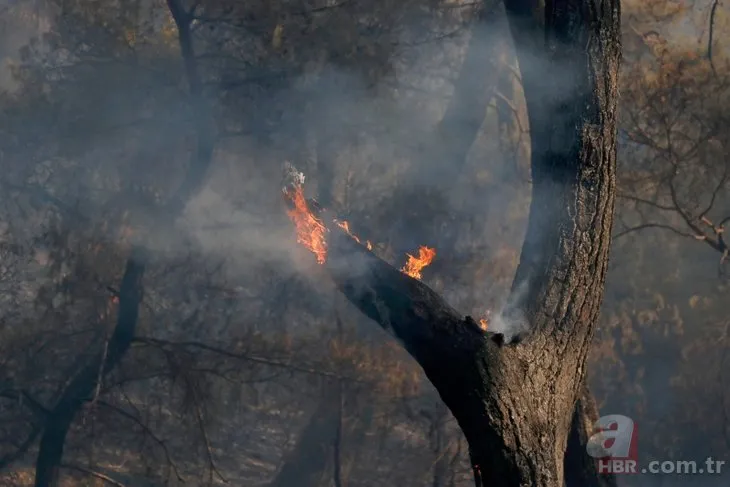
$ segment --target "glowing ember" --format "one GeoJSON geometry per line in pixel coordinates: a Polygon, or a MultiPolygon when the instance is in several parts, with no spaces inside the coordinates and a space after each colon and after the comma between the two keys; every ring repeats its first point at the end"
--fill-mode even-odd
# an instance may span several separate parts
{"type": "MultiPolygon", "coordinates": [[[[349,230],[349,223],[346,221],[341,221],[334,220],[335,223],[341,228],[351,237],[358,243],[362,244],[361,240],[349,230]]],[[[372,250],[372,243],[368,240],[365,244],[368,250],[372,250]]]]}
{"type": "Polygon", "coordinates": [[[432,262],[436,255],[436,250],[422,245],[419,249],[419,255],[416,257],[410,254],[406,254],[409,259],[403,268],[400,271],[406,274],[413,278],[421,280],[422,276],[421,271],[432,262]]]}
{"type": "Polygon", "coordinates": [[[289,188],[284,188],[284,195],[290,201],[292,208],[286,212],[296,227],[297,241],[316,255],[318,264],[324,264],[326,260],[327,247],[325,234],[327,230],[321,220],[312,213],[304,196],[302,184],[292,184],[289,188]]]}

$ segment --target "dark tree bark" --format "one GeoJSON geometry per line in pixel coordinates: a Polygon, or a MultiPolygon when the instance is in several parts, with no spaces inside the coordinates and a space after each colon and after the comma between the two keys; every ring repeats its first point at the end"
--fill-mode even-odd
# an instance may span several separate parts
{"type": "Polygon", "coordinates": [[[269,487],[317,487],[322,484],[331,467],[335,485],[345,484],[343,468],[355,455],[355,450],[343,450],[344,437],[347,436],[351,443],[357,444],[363,441],[366,433],[372,422],[373,411],[371,406],[366,406],[364,411],[358,411],[358,421],[348,425],[344,418],[345,412],[343,397],[346,393],[338,384],[328,384],[326,388],[326,392],[307,424],[302,430],[295,446],[285,457],[283,465],[273,480],[269,483],[269,487]]]}
{"type": "MultiPolygon", "coordinates": [[[[141,247],[134,247],[126,263],[126,269],[119,292],[119,310],[116,326],[105,348],[74,377],[46,418],[36,461],[35,487],[57,487],[59,480],[59,474],[65,441],[70,427],[85,402],[89,400],[99,381],[115,368],[122,359],[134,338],[142,295],[142,279],[148,258],[146,250],[141,247]]],[[[197,146],[190,158],[190,163],[181,184],[167,208],[166,218],[176,218],[190,197],[196,192],[202,183],[212,160],[215,141],[212,122],[203,99],[202,86],[193,50],[190,26],[192,15],[184,10],[178,0],[168,0],[168,6],[177,26],[181,54],[189,87],[191,107],[199,115],[196,119],[197,146]]]]}
{"type": "Polygon", "coordinates": [[[564,463],[566,487],[617,487],[615,475],[598,472],[596,460],[588,455],[586,450],[587,442],[594,432],[593,427],[599,417],[598,407],[588,387],[584,385],[580,397],[577,401],[571,424],[571,429],[569,434],[564,463]]]}
{"type": "Polygon", "coordinates": [[[142,297],[142,279],[147,259],[146,252],[141,249],[135,249],[126,266],[119,293],[119,309],[117,323],[105,351],[101,352],[74,377],[46,418],[44,431],[41,439],[36,462],[36,474],[35,483],[36,487],[58,486],[61,463],[66,436],[74,418],[85,402],[91,399],[99,378],[104,376],[118,364],[128,349],[134,336],[138,318],[139,307],[142,297]]]}
{"type": "MultiPolygon", "coordinates": [[[[209,107],[204,98],[203,87],[193,46],[191,27],[194,12],[188,12],[182,6],[181,0],[167,0],[168,8],[175,22],[178,32],[178,41],[189,90],[189,102],[194,115],[195,129],[197,135],[196,146],[184,178],[171,203],[171,212],[174,218],[182,211],[185,205],[197,191],[203,183],[213,158],[213,154],[215,143],[214,125],[209,107]]],[[[193,4],[198,6],[198,1],[193,4]]]]}
{"type": "Polygon", "coordinates": [[[620,56],[620,9],[618,0],[551,0],[542,8],[525,0],[504,0],[522,73],[531,131],[533,193],[527,232],[509,306],[503,317],[513,328],[529,326],[529,336],[517,343],[496,332],[484,333],[470,317],[463,317],[425,284],[407,277],[333,227],[326,267],[343,294],[360,310],[396,337],[418,362],[456,418],[469,444],[476,484],[488,486],[562,487],[564,482],[564,456],[575,406],[585,375],[585,365],[603,295],[615,196],[616,118],[620,56]]]}
{"type": "Polygon", "coordinates": [[[508,33],[508,26],[501,0],[485,0],[471,29],[471,34],[464,59],[454,84],[454,93],[431,141],[420,151],[419,159],[423,163],[414,165],[407,179],[416,183],[428,183],[442,176],[451,181],[453,174],[458,174],[466,163],[468,153],[478,136],[486,115],[487,108],[494,95],[500,69],[499,56],[501,46],[500,41],[505,40],[508,33]]]}
{"type": "Polygon", "coordinates": [[[328,462],[331,457],[331,448],[339,426],[338,415],[338,397],[334,394],[327,394],[322,400],[305,427],[302,431],[294,449],[289,452],[281,469],[268,487],[288,487],[292,486],[313,487],[320,485],[326,471],[328,462]]]}
{"type": "Polygon", "coordinates": [[[500,151],[507,167],[506,174],[513,176],[517,180],[526,180],[524,166],[529,164],[525,141],[528,136],[522,123],[524,105],[522,99],[518,97],[517,87],[519,82],[515,75],[517,69],[514,48],[510,46],[506,46],[502,54],[502,63],[505,68],[500,71],[497,86],[497,92],[495,97],[497,112],[497,120],[500,151]]]}

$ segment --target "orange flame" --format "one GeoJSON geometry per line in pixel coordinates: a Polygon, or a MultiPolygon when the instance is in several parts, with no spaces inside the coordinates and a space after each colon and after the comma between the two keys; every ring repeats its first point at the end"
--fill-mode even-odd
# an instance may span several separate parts
{"type": "Polygon", "coordinates": [[[326,260],[327,249],[325,233],[327,231],[322,221],[313,214],[310,209],[304,196],[302,185],[297,185],[290,189],[288,187],[284,193],[294,207],[286,212],[296,227],[297,241],[315,254],[319,264],[324,264],[326,260]]]}
{"type": "Polygon", "coordinates": [[[432,262],[436,255],[436,251],[434,248],[430,248],[426,246],[420,246],[418,258],[410,254],[406,254],[409,259],[401,271],[411,277],[420,280],[422,277],[421,271],[432,262]]]}
{"type": "Polygon", "coordinates": [[[484,314],[485,317],[479,320],[479,324],[483,331],[488,331],[489,319],[491,315],[491,310],[489,309],[488,308],[484,314]]]}
{"type": "MultiPolygon", "coordinates": [[[[335,223],[341,228],[351,237],[358,243],[362,244],[361,240],[349,230],[349,223],[346,221],[341,221],[334,220],[335,223]]],[[[372,243],[368,240],[365,244],[368,250],[372,250],[372,243]]]]}
{"type": "MultiPolygon", "coordinates": [[[[287,183],[283,190],[285,197],[291,204],[291,208],[286,212],[296,227],[297,241],[317,256],[317,263],[322,264],[326,263],[327,250],[326,233],[328,229],[318,217],[313,213],[304,195],[303,188],[304,175],[296,170],[290,163],[286,163],[285,167],[287,183]]],[[[436,249],[424,246],[420,246],[418,258],[406,253],[408,261],[401,271],[415,279],[422,279],[421,271],[432,262],[436,255],[436,249]]],[[[363,244],[361,240],[351,232],[347,221],[341,221],[333,220],[336,224],[358,243],[365,246],[369,251],[373,249],[372,243],[368,240],[363,244]]]]}

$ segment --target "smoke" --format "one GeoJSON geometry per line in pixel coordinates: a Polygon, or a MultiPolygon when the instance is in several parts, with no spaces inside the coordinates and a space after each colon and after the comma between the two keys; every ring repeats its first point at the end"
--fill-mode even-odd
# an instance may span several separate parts
{"type": "Polygon", "coordinates": [[[509,342],[518,339],[528,333],[531,327],[524,309],[524,301],[528,291],[529,279],[524,279],[515,287],[514,291],[510,293],[506,301],[498,310],[494,317],[489,319],[489,330],[498,333],[502,333],[505,337],[505,341],[509,342]]]}
{"type": "MultiPolygon", "coordinates": [[[[227,280],[237,289],[241,324],[298,332],[313,324],[331,326],[337,293],[314,255],[298,244],[281,192],[283,163],[286,183],[305,183],[306,196],[331,203],[331,210],[348,222],[355,235],[374,243],[374,252],[397,268],[423,244],[437,249],[435,261],[423,271],[423,282],[439,292],[453,307],[480,320],[490,310],[488,330],[504,334],[508,342],[528,332],[530,327],[523,305],[529,281],[522,281],[511,291],[529,203],[527,124],[507,34],[492,23],[468,32],[455,22],[436,30],[398,14],[401,24],[379,42],[352,45],[351,25],[321,14],[318,43],[299,42],[268,52],[263,42],[235,44],[242,32],[225,31],[225,42],[216,45],[199,30],[194,42],[219,130],[214,161],[205,183],[176,221],[153,212],[174,192],[195,148],[195,111],[189,107],[180,59],[173,42],[146,51],[143,42],[135,47],[136,59],[100,55],[61,73],[51,69],[39,89],[51,101],[4,113],[0,129],[2,180],[27,190],[2,189],[6,199],[0,225],[36,236],[43,233],[48,204],[63,203],[62,220],[74,223],[77,240],[92,233],[116,244],[123,212],[135,215],[128,224],[145,229],[145,242],[161,260],[195,252],[222,266],[227,280]],[[488,89],[491,83],[512,104],[502,103],[488,89]],[[502,55],[506,62],[488,63],[502,55]],[[478,63],[467,63],[469,52],[478,63]]],[[[723,363],[720,358],[695,370],[688,369],[723,347],[701,348],[724,342],[708,330],[708,316],[724,316],[725,297],[713,277],[719,255],[699,251],[694,240],[676,245],[662,234],[623,247],[611,257],[619,265],[609,278],[602,337],[617,350],[596,352],[616,363],[624,345],[632,356],[630,367],[599,376],[602,394],[612,393],[605,403],[617,413],[666,414],[672,431],[677,409],[690,399],[675,397],[669,378],[705,377],[688,395],[699,398],[684,409],[706,411],[716,407],[708,392],[713,384],[704,371],[723,363]],[[705,339],[686,352],[666,337],[690,327],[702,328],[705,339]],[[714,299],[712,308],[694,310],[686,302],[694,293],[714,299]]],[[[15,91],[23,85],[9,69],[29,40],[55,28],[43,15],[10,16],[0,9],[0,91],[15,91]]],[[[545,97],[570,96],[574,73],[564,69],[558,84],[536,87],[545,97]]],[[[365,277],[370,267],[364,255],[330,264],[365,277]]],[[[559,69],[534,56],[523,58],[522,69],[559,69]]],[[[687,429],[697,425],[685,419],[682,445],[706,445],[687,429]]],[[[668,438],[666,433],[647,416],[646,437],[668,438]]],[[[347,308],[346,323],[365,323],[361,315],[347,308]]],[[[185,291],[190,282],[184,279],[169,285],[185,291]]],[[[676,35],[698,33],[685,25],[676,35]]],[[[47,262],[47,252],[40,249],[37,260],[47,262]]],[[[627,167],[639,167],[623,153],[627,167]]]]}

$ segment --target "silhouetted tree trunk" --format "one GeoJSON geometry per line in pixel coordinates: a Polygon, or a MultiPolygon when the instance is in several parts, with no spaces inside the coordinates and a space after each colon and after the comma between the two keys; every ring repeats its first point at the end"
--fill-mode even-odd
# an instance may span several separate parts
{"type": "Polygon", "coordinates": [[[366,406],[358,415],[357,421],[349,427],[345,417],[344,397],[347,393],[337,384],[328,384],[323,397],[300,434],[294,447],[286,455],[279,471],[273,480],[269,483],[269,487],[317,487],[322,485],[331,466],[335,485],[340,481],[344,484],[345,468],[356,452],[342,448],[346,436],[353,441],[347,443],[359,444],[363,439],[372,421],[372,407],[366,406]]]}
{"type": "MultiPolygon", "coordinates": [[[[142,299],[142,278],[148,257],[146,251],[140,247],[134,247],[126,263],[126,269],[119,292],[119,309],[117,323],[111,337],[103,350],[74,377],[46,418],[36,462],[35,487],[57,487],[59,479],[59,472],[67,433],[77,414],[85,402],[89,400],[99,381],[115,368],[127,351],[134,337],[138,319],[139,306],[142,299]]],[[[166,218],[175,218],[183,209],[186,202],[198,189],[202,183],[212,160],[215,141],[212,123],[203,99],[202,86],[193,50],[190,26],[192,19],[190,12],[185,11],[178,0],[167,0],[168,7],[176,23],[181,54],[189,89],[191,107],[195,111],[197,142],[182,182],[167,209],[166,218]]]]}
{"type": "Polygon", "coordinates": [[[142,279],[147,259],[146,252],[142,249],[135,249],[127,262],[119,293],[119,309],[117,321],[114,331],[105,348],[74,377],[46,418],[44,431],[41,439],[36,462],[36,474],[35,483],[36,487],[58,486],[60,468],[66,436],[74,418],[85,402],[91,399],[99,378],[104,376],[116,366],[127,351],[135,334],[140,303],[142,298],[142,279]]]}
{"type": "Polygon", "coordinates": [[[431,487],[446,487],[449,471],[452,466],[449,454],[449,445],[447,427],[448,412],[443,404],[439,407],[432,418],[430,416],[429,435],[432,450],[436,457],[433,467],[433,474],[431,487]]]}
{"type": "Polygon", "coordinates": [[[333,227],[326,266],[342,293],[361,311],[399,339],[422,368],[456,418],[469,444],[476,484],[492,487],[564,487],[564,456],[574,410],[584,379],[586,362],[603,294],[614,208],[616,153],[616,112],[620,55],[620,9],[618,0],[563,0],[548,2],[544,7],[522,0],[504,0],[523,78],[531,131],[533,194],[526,237],[514,282],[511,302],[503,317],[512,327],[506,335],[482,331],[472,318],[462,316],[426,285],[401,273],[333,227]],[[529,334],[521,341],[510,340],[513,330],[529,326],[529,334]]]}
{"type": "Polygon", "coordinates": [[[497,111],[497,122],[499,133],[499,144],[501,153],[507,166],[506,173],[518,177],[523,180],[528,179],[524,175],[529,164],[529,148],[527,142],[527,124],[523,121],[525,117],[525,111],[524,99],[519,93],[518,89],[520,82],[516,75],[518,69],[513,46],[505,46],[502,55],[502,70],[500,70],[495,99],[497,111]]]}
{"type": "Polygon", "coordinates": [[[419,159],[410,170],[407,180],[417,183],[430,183],[440,177],[445,177],[450,180],[464,168],[470,150],[477,138],[487,113],[487,108],[494,95],[500,69],[499,56],[501,40],[505,40],[508,33],[508,26],[501,0],[486,0],[479,10],[471,32],[464,59],[454,83],[454,90],[446,110],[438,125],[433,138],[428,142],[419,155],[419,159]]]}
{"type": "Polygon", "coordinates": [[[334,391],[335,387],[330,387],[330,393],[325,395],[300,435],[294,448],[287,454],[285,461],[274,480],[270,483],[268,487],[288,487],[292,486],[315,487],[320,484],[325,473],[330,459],[333,440],[336,436],[339,423],[338,418],[338,398],[334,391]]]}

